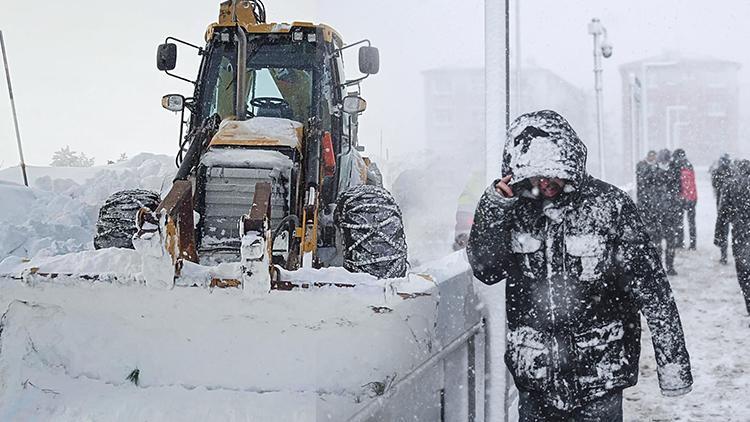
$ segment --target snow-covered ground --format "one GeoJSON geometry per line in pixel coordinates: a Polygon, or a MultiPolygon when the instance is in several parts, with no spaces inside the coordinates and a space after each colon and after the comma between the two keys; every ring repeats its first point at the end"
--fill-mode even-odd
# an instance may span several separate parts
{"type": "MultiPolygon", "coordinates": [[[[0,369],[0,420],[278,420],[291,421],[342,420],[402,379],[420,363],[479,321],[479,306],[472,291],[466,258],[459,252],[419,269],[429,276],[412,273],[405,279],[379,280],[365,274],[351,274],[341,268],[282,272],[282,280],[355,283],[355,288],[325,288],[288,292],[274,291],[258,296],[235,289],[181,288],[160,290],[144,287],[140,257],[135,251],[121,249],[91,250],[97,208],[111,192],[127,188],[144,188],[162,192],[169,187],[174,168],[170,158],[143,154],[125,163],[90,169],[30,168],[32,189],[10,182],[0,182],[0,197],[9,200],[0,206],[0,309],[2,315],[0,369]],[[61,274],[53,279],[41,275],[46,272],[61,274]],[[98,277],[81,281],[81,275],[98,277]]],[[[409,386],[399,389],[421,413],[435,415],[440,403],[435,387],[444,369],[441,363],[418,388],[427,394],[409,393],[409,386]]],[[[233,271],[235,265],[198,272],[210,280],[211,271],[233,271]]],[[[0,179],[17,179],[16,168],[0,172],[0,179]]],[[[450,388],[465,392],[463,384],[452,376],[450,388]]],[[[467,369],[466,364],[444,364],[448,367],[467,369]]],[[[182,273],[196,272],[186,265],[182,273]]]]}
{"type": "MultiPolygon", "coordinates": [[[[683,398],[664,398],[659,393],[652,347],[648,332],[644,328],[639,385],[625,391],[625,421],[750,421],[750,401],[744,399],[750,387],[750,365],[746,355],[750,345],[750,320],[745,312],[732,261],[726,266],[718,264],[718,251],[712,244],[715,209],[706,171],[699,168],[698,251],[679,251],[677,258],[678,275],[671,280],[684,326],[695,378],[694,391],[683,398]]],[[[61,253],[78,252],[98,266],[105,266],[118,257],[125,260],[117,264],[137,283],[137,259],[126,252],[110,256],[111,251],[90,252],[97,209],[110,193],[119,189],[140,187],[163,192],[168,187],[174,168],[171,157],[142,154],[125,163],[89,169],[30,168],[32,190],[18,185],[17,169],[0,170],[0,258],[0,272],[12,272],[25,265],[24,258],[36,257],[34,262],[52,265],[65,259],[50,257],[61,253]]],[[[262,322],[267,312],[287,305],[275,303],[276,295],[260,309],[249,298],[229,299],[225,293],[211,294],[204,290],[177,293],[185,301],[181,307],[194,306],[197,320],[192,329],[213,325],[234,324],[237,318],[262,322]],[[201,308],[227,305],[224,318],[213,321],[200,321],[201,308]]],[[[189,381],[174,389],[154,385],[149,391],[175,403],[187,398],[210,413],[210,402],[235,402],[260,384],[235,382],[233,378],[226,384],[237,383],[236,390],[206,390],[194,395],[189,381]]],[[[344,330],[364,322],[325,316],[328,309],[351,307],[368,309],[373,301],[356,302],[345,296],[325,293],[316,297],[324,308],[299,308],[309,314],[316,314],[316,323],[299,326],[316,333],[323,329],[344,330]]],[[[153,320],[160,297],[175,292],[148,292],[136,287],[121,286],[116,288],[91,287],[103,301],[99,306],[115,311],[107,302],[117,303],[117,296],[144,296],[137,309],[120,309],[121,313],[142,313],[153,320]]],[[[269,414],[290,398],[316,407],[317,395],[301,392],[290,395],[255,392],[254,408],[237,406],[235,416],[269,414]]],[[[34,289],[0,289],[0,304],[3,310],[12,299],[33,299],[36,294],[53,294],[61,304],[76,302],[88,290],[41,286],[34,289]]],[[[123,370],[112,375],[111,391],[96,392],[103,401],[95,410],[105,412],[118,395],[131,399],[139,393],[120,380],[123,371],[139,362],[120,362],[104,369],[118,368],[123,370]]],[[[502,286],[482,289],[494,321],[502,320],[502,286]]],[[[25,399],[48,403],[56,393],[39,389],[38,395],[26,394],[25,399]]],[[[158,403],[145,400],[143,408],[134,413],[122,410],[122,415],[147,415],[158,403]]],[[[333,394],[328,399],[333,407],[352,402],[350,398],[333,394]]],[[[93,317],[65,312],[66,320],[59,324],[69,324],[77,318],[93,322],[93,317]]],[[[49,333],[62,328],[74,331],[72,326],[43,325],[38,326],[49,333]]],[[[78,365],[89,375],[85,358],[68,363],[78,365]]],[[[495,348],[494,361],[502,365],[502,350],[495,348]]],[[[142,380],[147,386],[152,370],[143,370],[142,380]]],[[[107,323],[124,324],[111,312],[107,323]]],[[[179,404],[166,409],[174,415],[180,414],[179,404]]],[[[137,320],[124,325],[133,335],[137,320]]],[[[229,414],[207,414],[206,418],[221,419],[229,414]]],[[[495,324],[495,344],[500,345],[499,327],[495,324]]],[[[79,398],[84,399],[89,394],[82,383],[79,398]]],[[[160,311],[165,319],[179,308],[160,311]]],[[[417,251],[424,246],[411,240],[410,247],[417,251]]],[[[75,255],[68,255],[68,264],[76,264],[75,255]]],[[[56,358],[58,350],[51,350],[48,357],[56,358]]],[[[46,388],[28,384],[24,389],[46,388]]],[[[229,326],[219,331],[228,336],[229,326]]],[[[21,284],[4,278],[3,283],[21,284]]],[[[407,327],[397,320],[395,327],[407,327]]],[[[17,408],[27,410],[28,402],[17,408]]],[[[335,381],[328,387],[337,389],[335,381]]],[[[299,356],[308,356],[302,349],[299,356]]],[[[180,362],[192,361],[189,356],[180,362]]]]}
{"type": "Polygon", "coordinates": [[[698,251],[679,250],[676,260],[677,276],[670,279],[682,320],[692,365],[694,380],[693,391],[686,396],[675,398],[662,397],[659,391],[653,349],[647,329],[643,332],[640,378],[638,385],[625,391],[625,421],[725,421],[750,422],[750,401],[747,397],[750,386],[750,359],[747,354],[750,349],[750,324],[736,277],[733,259],[726,265],[718,264],[719,252],[712,242],[716,210],[706,169],[697,169],[699,196],[697,213],[698,251]]]}

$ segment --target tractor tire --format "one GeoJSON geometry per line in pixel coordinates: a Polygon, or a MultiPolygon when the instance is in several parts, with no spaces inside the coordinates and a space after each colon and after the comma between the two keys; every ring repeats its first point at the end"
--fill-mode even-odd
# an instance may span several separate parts
{"type": "Polygon", "coordinates": [[[350,188],[339,195],[334,216],[334,220],[340,231],[343,245],[344,268],[352,272],[367,273],[380,279],[404,277],[408,269],[407,248],[401,211],[391,194],[382,187],[370,185],[361,185],[350,188]]]}
{"type": "Polygon", "coordinates": [[[113,194],[108,198],[100,209],[96,227],[96,234],[94,238],[94,249],[113,248],[124,248],[133,249],[132,238],[136,231],[136,214],[141,207],[146,207],[155,211],[161,200],[159,194],[148,190],[136,189],[119,191],[113,194]]]}

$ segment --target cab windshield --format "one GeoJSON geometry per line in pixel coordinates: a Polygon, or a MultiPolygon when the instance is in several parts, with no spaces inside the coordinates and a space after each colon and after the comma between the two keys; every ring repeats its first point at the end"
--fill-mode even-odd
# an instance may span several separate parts
{"type": "MultiPolygon", "coordinates": [[[[247,91],[245,95],[249,117],[274,117],[285,118],[303,123],[310,117],[313,94],[313,68],[315,49],[315,43],[285,43],[282,36],[274,38],[250,36],[248,42],[248,54],[246,80],[247,91]]],[[[218,113],[222,119],[234,115],[236,53],[232,42],[215,41],[210,58],[202,92],[203,118],[218,113]]]]}

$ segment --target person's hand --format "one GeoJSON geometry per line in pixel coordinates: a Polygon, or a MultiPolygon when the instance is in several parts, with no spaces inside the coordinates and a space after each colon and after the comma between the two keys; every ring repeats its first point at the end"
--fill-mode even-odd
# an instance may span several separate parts
{"type": "Polygon", "coordinates": [[[507,198],[511,198],[515,196],[511,188],[508,184],[512,177],[512,175],[508,175],[499,180],[495,185],[495,191],[507,198]]]}

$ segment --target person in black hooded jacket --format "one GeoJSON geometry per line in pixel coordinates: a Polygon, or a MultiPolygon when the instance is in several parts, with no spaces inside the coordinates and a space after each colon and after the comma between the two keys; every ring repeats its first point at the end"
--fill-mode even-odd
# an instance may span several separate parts
{"type": "Polygon", "coordinates": [[[677,245],[677,234],[679,219],[682,214],[682,206],[679,200],[680,184],[679,172],[672,163],[670,150],[664,149],[657,154],[656,181],[654,188],[655,203],[657,211],[654,215],[656,232],[652,233],[652,240],[655,244],[660,263],[663,253],[665,266],[668,275],[677,275],[674,265],[675,253],[677,245]]]}
{"type": "Polygon", "coordinates": [[[729,154],[723,154],[719,159],[717,163],[711,167],[710,172],[712,185],[717,207],[717,219],[715,237],[715,244],[720,248],[720,264],[727,264],[728,252],[728,243],[729,223],[728,219],[721,219],[721,224],[719,224],[719,209],[722,196],[727,188],[728,188],[733,177],[733,168],[729,154]]]}
{"type": "Polygon", "coordinates": [[[622,389],[637,384],[640,347],[640,311],[646,318],[652,334],[660,386],[664,395],[681,395],[690,391],[692,383],[690,364],[679,316],[668,281],[633,201],[622,190],[594,178],[585,172],[587,149],[565,119],[553,111],[545,110],[520,116],[511,124],[503,156],[502,177],[486,190],[477,207],[467,249],[469,261],[476,278],[489,285],[505,281],[508,334],[505,361],[520,392],[519,413],[522,421],[622,421],[622,389]]]}
{"type": "Polygon", "coordinates": [[[744,297],[748,314],[750,314],[750,160],[737,160],[735,167],[735,175],[725,186],[721,195],[715,233],[714,243],[718,246],[726,246],[728,233],[726,229],[727,225],[731,225],[732,248],[738,280],[744,297]]]}

